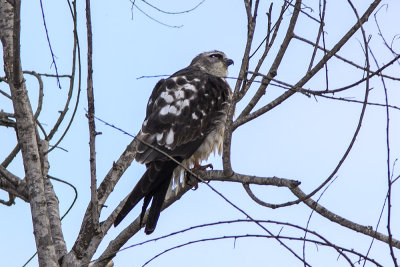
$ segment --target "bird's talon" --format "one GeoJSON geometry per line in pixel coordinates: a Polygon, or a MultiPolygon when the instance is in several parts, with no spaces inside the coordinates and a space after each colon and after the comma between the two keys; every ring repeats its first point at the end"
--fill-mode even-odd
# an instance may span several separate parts
{"type": "Polygon", "coordinates": [[[196,190],[198,187],[198,182],[197,178],[188,172],[187,171],[185,176],[186,180],[186,183],[191,186],[195,188],[192,190],[196,190]]]}
{"type": "MultiPolygon", "coordinates": [[[[139,224],[145,224],[145,233],[150,234],[154,231],[172,178],[176,178],[173,173],[178,164],[186,161],[189,165],[194,164],[193,168],[185,173],[184,181],[195,190],[198,188],[198,182],[204,180],[193,173],[199,170],[205,171],[209,168],[213,170],[212,163],[201,167],[200,162],[208,157],[216,148],[221,149],[221,141],[226,123],[223,118],[228,114],[229,104],[232,100],[232,91],[225,78],[228,74],[228,66],[234,63],[222,52],[214,50],[209,52],[201,53],[192,60],[189,66],[177,72],[173,75],[158,82],[153,90],[146,109],[146,117],[137,136],[137,145],[135,158],[138,162],[146,164],[146,171],[131,192],[114,221],[114,226],[118,225],[140,200],[144,198],[139,224]],[[143,222],[147,207],[151,203],[145,223],[143,222]],[[173,158],[169,159],[163,155],[166,151],[173,158]],[[191,115],[187,115],[186,110],[190,110],[191,115]],[[178,125],[186,127],[174,127],[178,125]],[[191,121],[186,120],[189,116],[191,121]],[[209,94],[205,92],[213,92],[209,94]]],[[[118,168],[117,164],[113,164],[113,168],[118,168]]]]}
{"type": "Polygon", "coordinates": [[[213,170],[213,166],[212,164],[202,165],[204,166],[196,164],[195,165],[191,170],[192,171],[202,170],[203,171],[207,169],[207,168],[211,168],[209,169],[213,170]]]}

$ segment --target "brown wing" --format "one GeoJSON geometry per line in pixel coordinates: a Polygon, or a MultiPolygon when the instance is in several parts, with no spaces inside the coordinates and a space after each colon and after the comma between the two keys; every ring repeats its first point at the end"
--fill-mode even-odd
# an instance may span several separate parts
{"type": "Polygon", "coordinates": [[[138,143],[137,147],[136,160],[147,165],[147,170],[131,192],[125,204],[115,220],[114,225],[118,225],[134,206],[144,197],[144,201],[140,218],[142,219],[151,198],[152,202],[146,224],[145,234],[152,233],[156,225],[172,174],[177,164],[169,158],[146,144],[150,144],[164,151],[179,162],[189,158],[200,146],[211,131],[220,123],[229,102],[230,89],[228,84],[221,78],[209,75],[196,68],[186,68],[176,73],[169,78],[158,82],[153,91],[148,103],[146,117],[141,130],[136,138],[145,141],[146,143],[138,143]]]}
{"type": "MultiPolygon", "coordinates": [[[[154,89],[148,103],[146,118],[138,135],[137,138],[161,149],[174,157],[189,158],[201,144],[207,135],[212,129],[228,103],[230,91],[229,85],[223,79],[205,73],[198,69],[188,68],[178,72],[166,80],[161,80],[154,89]]],[[[136,160],[142,163],[148,163],[155,160],[165,160],[166,157],[143,143],[140,143],[137,148],[136,160]]]]}

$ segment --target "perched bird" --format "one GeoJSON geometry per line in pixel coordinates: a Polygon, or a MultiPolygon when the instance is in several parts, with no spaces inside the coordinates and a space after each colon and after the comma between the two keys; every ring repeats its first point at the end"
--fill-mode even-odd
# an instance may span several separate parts
{"type": "Polygon", "coordinates": [[[155,229],[167,191],[173,176],[179,176],[182,169],[177,163],[148,145],[149,144],[163,151],[185,166],[199,169],[201,160],[206,160],[210,154],[216,150],[221,154],[227,112],[231,99],[232,92],[225,78],[228,74],[227,67],[234,63],[222,51],[212,51],[199,54],[193,59],[189,66],[175,73],[167,79],[160,80],[154,88],[147,104],[146,117],[136,138],[139,140],[137,145],[136,158],[138,162],[146,164],[147,169],[130,194],[114,222],[116,227],[137,203],[144,197],[140,220],[141,223],[147,207],[152,199],[145,229],[145,234],[151,234],[155,229]]]}

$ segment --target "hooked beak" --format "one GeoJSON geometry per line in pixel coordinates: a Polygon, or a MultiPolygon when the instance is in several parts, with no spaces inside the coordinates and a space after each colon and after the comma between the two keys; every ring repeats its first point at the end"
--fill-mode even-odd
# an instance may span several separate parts
{"type": "Polygon", "coordinates": [[[225,61],[224,61],[226,66],[228,67],[229,66],[234,64],[234,61],[230,59],[225,59],[225,61]]]}

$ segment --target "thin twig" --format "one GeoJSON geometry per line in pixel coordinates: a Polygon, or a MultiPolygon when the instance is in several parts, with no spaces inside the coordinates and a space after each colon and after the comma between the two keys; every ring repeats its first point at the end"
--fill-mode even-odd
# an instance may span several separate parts
{"type": "MultiPolygon", "coordinates": [[[[304,198],[305,200],[303,202],[312,209],[324,217],[335,223],[355,231],[374,238],[388,244],[389,240],[388,236],[376,231],[374,231],[372,227],[368,226],[364,226],[351,221],[332,212],[323,206],[317,203],[310,198],[305,198],[306,194],[298,187],[296,187],[291,189],[292,193],[299,198],[304,198]]],[[[400,249],[400,240],[392,239],[391,243],[396,248],[400,249]]]]}
{"type": "MultiPolygon", "coordinates": [[[[307,72],[305,76],[297,82],[294,86],[294,88],[298,88],[302,87],[306,83],[325,65],[326,61],[330,60],[347,42],[360,28],[362,24],[366,22],[371,14],[379,4],[382,0],[375,0],[368,8],[360,19],[353,26],[335,45],[314,67],[311,71],[307,72]]],[[[288,91],[277,98],[268,104],[251,113],[247,114],[252,109],[250,106],[254,107],[255,103],[249,104],[246,111],[246,107],[242,112],[242,113],[235,121],[232,126],[233,126],[233,130],[241,125],[262,115],[277,106],[290,97],[295,93],[291,91],[288,91]]],[[[271,69],[268,73],[268,76],[271,75],[271,69]]],[[[263,90],[260,92],[261,96],[264,92],[263,90]]],[[[264,83],[268,84],[267,81],[264,83]]]]}
{"type": "MultiPolygon", "coordinates": [[[[337,53],[333,56],[348,64],[355,67],[355,68],[360,69],[367,72],[371,72],[370,70],[366,70],[365,68],[360,65],[357,64],[352,61],[341,56],[337,53]]],[[[294,34],[294,38],[307,44],[314,46],[316,46],[316,44],[308,40],[303,37],[294,34]]],[[[386,78],[393,80],[400,81],[400,77],[395,77],[383,74],[384,73],[380,73],[376,75],[381,75],[386,78]]],[[[318,48],[319,49],[325,53],[325,55],[330,52],[330,50],[325,48],[326,47],[317,46],[318,48]]],[[[388,65],[388,66],[394,63],[392,61],[392,63],[388,65]]]]}
{"type": "Polygon", "coordinates": [[[58,73],[57,65],[55,59],[55,57],[51,44],[47,27],[46,22],[44,11],[43,7],[42,0],[40,0],[40,5],[42,14],[43,22],[46,34],[46,36],[50,51],[52,59],[52,64],[54,65],[56,74],[57,82],[58,87],[61,89],[61,86],[58,73]]]}
{"type": "Polygon", "coordinates": [[[179,14],[188,13],[196,9],[202,4],[206,1],[204,0],[202,0],[196,5],[192,8],[182,11],[174,11],[176,12],[166,11],[161,9],[155,6],[144,0],[140,0],[143,2],[154,9],[162,13],[171,15],[175,15],[179,14]]]}
{"type": "MultiPolygon", "coordinates": [[[[158,20],[148,14],[143,10],[136,5],[138,4],[135,4],[135,1],[131,1],[132,5],[133,8],[133,6],[135,7],[143,14],[150,19],[164,26],[172,28],[180,28],[184,26],[182,25],[170,25],[160,21],[161,20],[158,20]]],[[[133,13],[132,16],[133,18],[133,13]]]]}
{"type": "MultiPolygon", "coordinates": [[[[267,220],[257,220],[257,222],[265,224],[274,224],[279,225],[288,226],[292,228],[298,229],[307,233],[314,235],[323,241],[324,244],[335,249],[339,254],[346,258],[346,259],[352,267],[351,262],[347,256],[342,252],[345,251],[357,255],[365,260],[370,261],[374,263],[378,266],[382,266],[373,260],[353,250],[349,250],[345,248],[339,247],[330,242],[325,238],[316,232],[291,223],[275,221],[267,220]]],[[[138,243],[128,246],[117,251],[116,253],[119,253],[123,251],[128,249],[157,241],[186,232],[201,228],[209,227],[219,225],[225,224],[248,223],[253,223],[249,220],[237,219],[239,220],[223,221],[210,223],[194,226],[189,227],[163,236],[151,239],[138,243]]],[[[116,255],[114,254],[112,255],[103,255],[99,258],[95,260],[96,262],[105,261],[109,260],[112,257],[116,255]]],[[[300,238],[295,240],[303,241],[300,238]]],[[[305,240],[311,242],[313,240],[305,240]]],[[[279,235],[280,239],[283,236],[279,235]]],[[[321,242],[317,244],[322,244],[321,242]]]]}
{"type": "Polygon", "coordinates": [[[43,82],[39,74],[33,71],[23,71],[23,73],[29,74],[33,76],[37,79],[39,87],[39,91],[38,102],[37,108],[34,114],[35,121],[36,120],[37,120],[40,114],[42,108],[44,92],[43,94],[43,82]]]}
{"type": "MultiPolygon", "coordinates": [[[[81,88],[82,73],[79,40],[77,31],[76,10],[76,3],[74,0],[72,8],[68,0],[68,4],[70,8],[71,16],[73,21],[74,27],[73,31],[74,35],[72,57],[72,66],[70,78],[70,83],[67,100],[63,110],[60,115],[52,131],[54,135],[57,131],[59,126],[63,120],[68,110],[70,100],[72,97],[72,95],[75,84],[76,63],[78,63],[78,86],[76,100],[73,112],[67,126],[61,136],[49,150],[47,153],[51,152],[52,150],[56,148],[63,139],[69,130],[75,117],[79,103],[81,88]]],[[[53,137],[51,136],[46,140],[49,140],[53,137]]]]}
{"type": "MultiPolygon", "coordinates": [[[[336,176],[326,187],[321,193],[320,195],[316,201],[317,204],[321,199],[324,194],[328,189],[335,181],[337,178],[336,176]]],[[[309,225],[311,221],[312,215],[314,214],[314,210],[311,210],[310,215],[309,215],[305,229],[308,230],[309,230],[309,225]]],[[[303,258],[305,259],[306,256],[305,255],[306,245],[304,241],[303,244],[303,258]]],[[[309,231],[305,231],[304,234],[303,238],[306,239],[308,232],[309,231]]]]}
{"type": "MultiPolygon", "coordinates": [[[[191,175],[197,179],[202,182],[208,187],[215,193],[225,200],[229,205],[233,207],[241,213],[247,218],[251,220],[270,235],[275,236],[269,230],[259,223],[252,218],[247,212],[240,208],[238,206],[228,199],[222,194],[212,186],[210,184],[206,183],[204,179],[182,164],[175,159],[167,153],[159,148],[152,145],[136,137],[135,139],[139,141],[160,153],[161,153],[182,167],[186,171],[191,175]]],[[[277,241],[297,258],[308,266],[311,266],[305,261],[293,250],[284,243],[277,237],[275,237],[277,241]]],[[[124,203],[125,202],[121,202],[120,204],[109,217],[107,220],[110,221],[114,221],[115,216],[117,215],[117,211],[121,208],[124,203]]],[[[129,225],[126,229],[130,228],[134,225],[136,221],[129,225]]],[[[145,216],[143,220],[144,224],[146,222],[147,216],[145,216]]],[[[108,126],[116,127],[112,125],[107,123],[108,126]]],[[[129,134],[125,130],[124,133],[129,134]]],[[[106,123],[103,120],[101,121],[106,123]]],[[[94,118],[98,119],[97,117],[94,118]]]]}
{"type": "MultiPolygon", "coordinates": [[[[255,234],[246,234],[244,235],[232,235],[215,237],[199,239],[200,240],[189,241],[185,243],[171,247],[157,254],[143,264],[142,267],[148,265],[152,261],[166,253],[179,248],[198,243],[221,240],[230,239],[236,240],[240,238],[274,238],[275,236],[255,234]]],[[[344,251],[355,254],[359,256],[363,254],[358,253],[353,250],[348,249],[339,247],[335,245],[333,246],[320,241],[309,239],[305,239],[297,237],[285,236],[279,235],[279,239],[289,240],[302,241],[308,242],[329,247],[332,247],[339,251],[341,255],[345,258],[349,265],[354,267],[354,265],[351,261],[342,251],[344,251]]],[[[375,261],[371,259],[377,266],[384,267],[375,261]]]]}

